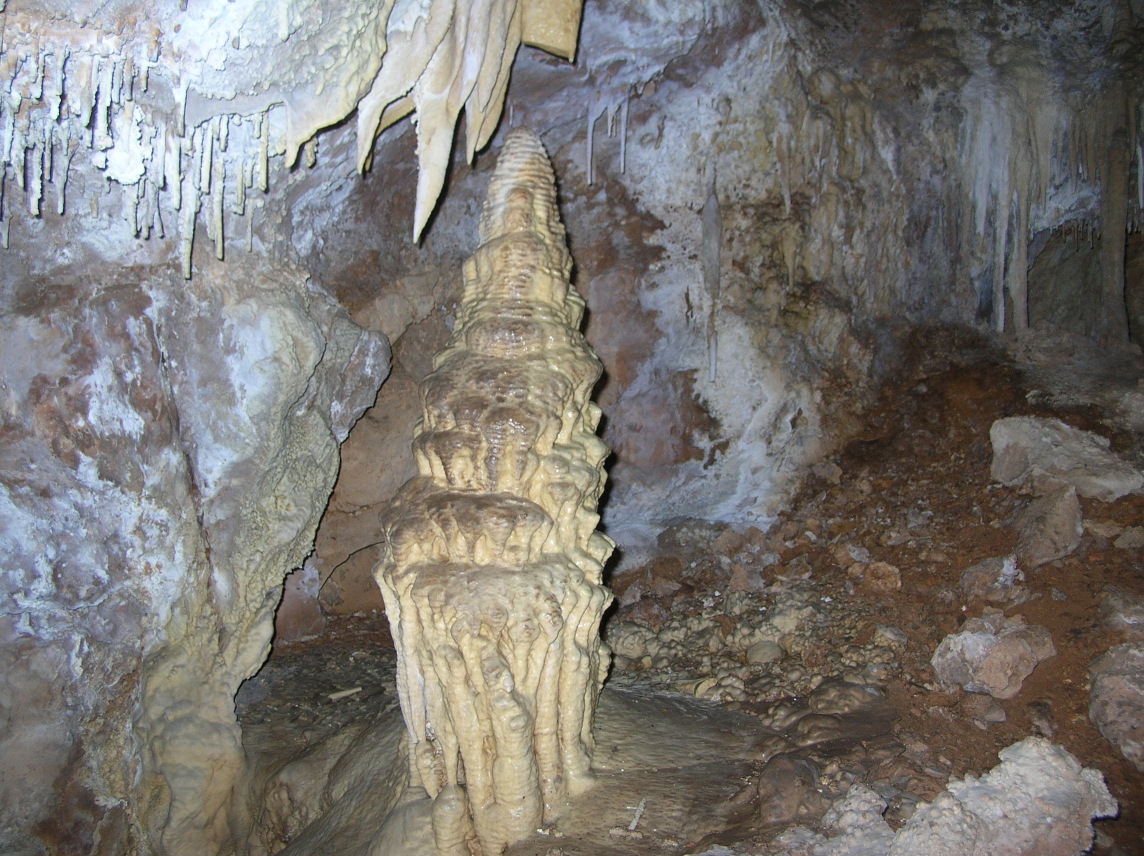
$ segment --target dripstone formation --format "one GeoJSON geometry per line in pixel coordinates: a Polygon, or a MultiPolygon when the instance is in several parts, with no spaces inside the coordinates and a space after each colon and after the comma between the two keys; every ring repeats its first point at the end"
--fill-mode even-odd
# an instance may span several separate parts
{"type": "Polygon", "coordinates": [[[433,798],[433,833],[439,852],[496,854],[553,817],[565,799],[591,784],[592,720],[608,660],[598,636],[599,622],[612,596],[601,584],[602,568],[615,545],[596,529],[607,447],[595,434],[601,411],[589,398],[602,368],[579,331],[585,302],[569,282],[572,264],[557,209],[554,176],[541,142],[533,133],[517,130],[508,135],[480,219],[480,247],[464,266],[464,292],[453,335],[421,387],[422,415],[413,443],[419,474],[403,486],[385,519],[386,552],[375,573],[383,594],[398,655],[398,690],[410,741],[411,782],[433,798]]]}

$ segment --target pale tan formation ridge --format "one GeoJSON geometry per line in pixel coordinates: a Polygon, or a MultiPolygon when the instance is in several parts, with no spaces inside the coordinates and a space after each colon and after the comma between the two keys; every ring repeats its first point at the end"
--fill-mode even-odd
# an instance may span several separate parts
{"type": "Polygon", "coordinates": [[[384,597],[398,655],[398,690],[411,746],[411,782],[433,798],[433,833],[439,852],[495,854],[555,816],[564,800],[591,784],[592,720],[608,660],[597,631],[611,594],[601,584],[602,567],[615,545],[596,529],[607,447],[595,434],[601,411],[589,398],[602,367],[578,331],[585,303],[569,282],[572,264],[557,210],[554,177],[542,144],[533,133],[516,129],[506,139],[480,220],[480,247],[464,266],[464,293],[452,338],[421,387],[422,419],[415,431],[414,448],[419,474],[400,490],[385,521],[387,550],[375,574],[384,597]]]}

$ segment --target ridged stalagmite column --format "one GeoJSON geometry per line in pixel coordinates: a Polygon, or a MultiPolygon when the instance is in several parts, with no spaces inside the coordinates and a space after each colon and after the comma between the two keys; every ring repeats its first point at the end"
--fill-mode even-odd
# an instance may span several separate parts
{"type": "Polygon", "coordinates": [[[601,410],[589,399],[602,367],[578,331],[585,303],[568,281],[572,265],[557,209],[554,176],[541,142],[531,131],[511,131],[500,155],[480,221],[480,247],[464,266],[464,292],[453,336],[421,388],[423,413],[413,443],[419,474],[402,488],[385,520],[388,547],[377,572],[398,654],[398,690],[411,744],[412,781],[432,796],[434,837],[441,853],[493,855],[531,832],[591,781],[592,719],[608,659],[597,632],[611,594],[601,584],[602,567],[615,545],[596,529],[607,447],[595,434],[601,410]]]}

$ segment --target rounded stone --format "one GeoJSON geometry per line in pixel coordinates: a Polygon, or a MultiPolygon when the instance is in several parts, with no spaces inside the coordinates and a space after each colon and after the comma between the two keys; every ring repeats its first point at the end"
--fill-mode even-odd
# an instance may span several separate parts
{"type": "Polygon", "coordinates": [[[773,641],[764,640],[754,643],[746,649],[747,662],[754,665],[763,665],[781,660],[786,654],[781,645],[773,641]]]}

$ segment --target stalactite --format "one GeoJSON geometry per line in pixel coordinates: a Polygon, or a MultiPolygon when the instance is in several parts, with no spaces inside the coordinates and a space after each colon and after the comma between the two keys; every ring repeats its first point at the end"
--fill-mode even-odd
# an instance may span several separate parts
{"type": "Polygon", "coordinates": [[[595,127],[602,118],[607,124],[606,131],[609,137],[615,136],[618,124],[620,139],[620,173],[626,172],[626,143],[630,93],[630,89],[625,87],[622,92],[605,94],[598,92],[588,107],[586,139],[586,171],[588,185],[592,185],[595,180],[595,127]]]}
{"type": "Polygon", "coordinates": [[[38,217],[40,213],[40,205],[43,194],[43,168],[44,156],[42,143],[34,142],[32,146],[31,171],[31,178],[28,195],[28,204],[29,212],[34,216],[38,217]]]}
{"type": "MultiPolygon", "coordinates": [[[[46,183],[57,186],[57,212],[64,212],[64,191],[70,170],[85,165],[74,156],[86,151],[91,166],[126,186],[141,183],[124,194],[123,218],[144,237],[167,215],[175,227],[184,264],[189,257],[184,232],[195,227],[194,212],[204,211],[219,253],[216,181],[234,195],[226,206],[241,216],[253,188],[269,193],[269,162],[283,145],[270,129],[270,102],[242,117],[223,113],[207,118],[187,116],[194,75],[177,73],[167,80],[170,95],[159,95],[142,105],[136,98],[151,89],[151,72],[162,66],[164,33],[133,37],[128,31],[101,32],[76,23],[79,38],[69,43],[40,35],[40,28],[5,22],[0,34],[0,168],[29,194],[23,209],[33,218],[41,215],[46,183]],[[190,188],[210,200],[186,196],[190,188]],[[187,170],[198,171],[194,181],[186,181],[187,170]],[[210,134],[199,133],[208,122],[210,134]]],[[[315,164],[315,132],[344,117],[329,115],[331,102],[339,111],[346,96],[331,94],[356,87],[368,90],[358,109],[359,165],[364,167],[375,136],[387,125],[417,110],[420,170],[414,218],[415,236],[419,236],[439,195],[460,109],[468,113],[466,148],[469,158],[488,142],[498,123],[513,59],[521,42],[558,46],[562,55],[574,49],[580,0],[552,0],[554,19],[533,15],[529,24],[518,0],[482,0],[460,15],[449,0],[433,0],[404,10],[402,21],[389,21],[393,3],[381,2],[368,25],[382,28],[357,47],[363,53],[335,66],[349,74],[377,74],[373,82],[317,75],[309,92],[295,92],[287,103],[285,153],[290,157],[303,148],[309,165],[315,164]]],[[[282,8],[279,23],[284,41],[306,26],[294,8],[282,8]]],[[[357,105],[353,98],[343,106],[346,114],[357,105]]]]}
{"type": "Polygon", "coordinates": [[[180,254],[184,278],[189,279],[192,273],[192,255],[195,226],[199,205],[199,190],[195,183],[195,179],[198,174],[198,170],[187,170],[183,175],[181,192],[183,204],[180,210],[181,218],[179,239],[180,245],[180,254]]]}
{"type": "Polygon", "coordinates": [[[707,196],[701,212],[702,228],[702,269],[710,306],[706,330],[709,381],[714,382],[717,374],[718,358],[718,335],[717,322],[721,301],[722,216],[718,199],[716,165],[711,161],[707,196]]]}
{"type": "Polygon", "coordinates": [[[1100,213],[1101,217],[1101,290],[1102,294],[1101,337],[1106,344],[1127,343],[1129,334],[1127,308],[1125,302],[1125,251],[1127,220],[1128,159],[1127,138],[1124,127],[1115,130],[1108,142],[1102,180],[1100,213]]]}
{"type": "Polygon", "coordinates": [[[626,157],[628,126],[628,121],[630,102],[630,92],[626,91],[621,105],[620,124],[620,174],[626,174],[626,157]]]}
{"type": "Polygon", "coordinates": [[[61,166],[56,184],[57,190],[57,200],[56,213],[61,216],[66,212],[66,189],[72,161],[78,148],[78,142],[68,137],[66,141],[66,156],[61,166]]]}
{"type": "Polygon", "coordinates": [[[1144,212],[1144,143],[1138,143],[1136,148],[1137,166],[1137,206],[1140,211],[1144,212]]]}
{"type": "Polygon", "coordinates": [[[224,260],[224,222],[225,176],[224,161],[220,158],[216,158],[213,173],[211,188],[211,220],[213,224],[213,238],[215,246],[215,257],[219,260],[224,260]]]}
{"type": "Polygon", "coordinates": [[[9,248],[10,223],[10,217],[7,216],[7,196],[6,192],[7,176],[7,171],[4,170],[0,172],[0,242],[5,250],[9,248]]]}

